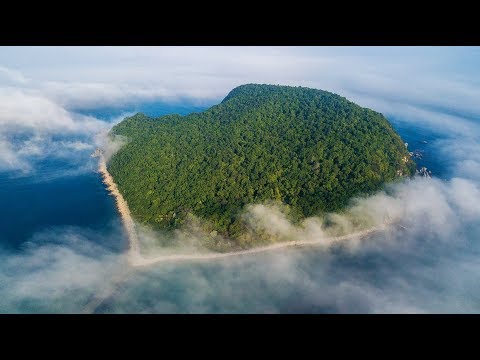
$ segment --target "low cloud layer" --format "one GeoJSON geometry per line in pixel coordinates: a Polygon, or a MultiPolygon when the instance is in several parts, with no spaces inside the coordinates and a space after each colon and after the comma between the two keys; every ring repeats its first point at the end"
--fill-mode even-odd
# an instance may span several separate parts
{"type": "MultiPolygon", "coordinates": [[[[374,313],[479,312],[476,289],[480,249],[478,241],[480,234],[480,187],[478,181],[455,176],[448,181],[432,178],[419,178],[391,186],[384,191],[370,197],[355,199],[343,214],[332,214],[326,218],[310,218],[295,226],[278,207],[259,204],[248,207],[246,213],[251,225],[280,240],[325,240],[325,244],[312,248],[294,248],[254,255],[236,257],[204,263],[162,264],[125,274],[126,258],[98,244],[105,242],[98,234],[77,228],[50,230],[35,235],[26,250],[19,254],[0,253],[0,282],[4,285],[0,305],[1,312],[82,312],[86,310],[100,312],[158,312],[162,313],[177,312],[195,313],[216,312],[321,312],[374,313]],[[399,224],[365,239],[354,238],[344,242],[332,243],[328,241],[331,235],[346,233],[383,223],[386,217],[399,220],[399,224]],[[98,302],[92,301],[96,296],[102,299],[98,302]]],[[[157,252],[154,233],[150,233],[150,242],[146,249],[157,252]]],[[[185,247],[181,251],[197,251],[185,247]]]]}
{"type": "MultiPolygon", "coordinates": [[[[338,244],[325,242],[324,246],[301,249],[291,249],[214,261],[205,264],[163,264],[148,270],[139,271],[102,310],[109,312],[192,312],[196,313],[213,312],[320,312],[375,313],[476,312],[480,311],[476,293],[476,275],[480,269],[478,237],[480,233],[479,184],[457,177],[446,183],[436,179],[418,178],[413,181],[393,186],[388,193],[381,193],[369,198],[357,199],[345,215],[337,215],[332,221],[344,231],[356,230],[358,218],[367,219],[369,223],[382,222],[385,214],[399,217],[401,226],[393,226],[384,232],[366,239],[354,239],[338,244]]],[[[283,240],[328,239],[322,228],[322,219],[311,218],[298,226],[291,224],[279,209],[256,204],[248,210],[248,215],[252,221],[275,237],[284,236],[283,240]]]]}
{"type": "Polygon", "coordinates": [[[0,247],[0,280],[1,288],[0,313],[49,313],[53,312],[70,313],[80,313],[91,297],[109,287],[112,283],[112,278],[123,270],[125,266],[122,256],[112,252],[102,245],[102,236],[111,236],[95,234],[86,228],[55,228],[38,233],[32,237],[23,251],[14,253],[0,247]],[[93,238],[97,243],[92,242],[93,238]]]}
{"type": "MultiPolygon", "coordinates": [[[[399,313],[450,312],[479,312],[476,292],[477,274],[480,269],[478,236],[480,232],[478,208],[474,204],[480,197],[478,185],[462,179],[454,179],[446,183],[432,179],[417,179],[409,183],[395,186],[390,194],[381,193],[371,198],[357,200],[350,210],[350,215],[336,220],[338,224],[355,228],[351,220],[354,213],[380,220],[386,211],[403,216],[402,227],[393,227],[385,232],[367,239],[303,249],[292,249],[200,263],[180,264],[163,264],[131,273],[120,282],[114,283],[123,272],[111,264],[121,264],[120,255],[106,256],[104,250],[99,252],[99,256],[93,257],[94,247],[91,243],[87,246],[77,237],[73,252],[68,241],[65,247],[48,248],[48,259],[43,260],[46,249],[38,248],[28,256],[7,261],[3,268],[13,266],[12,261],[26,262],[31,270],[35,263],[37,273],[35,286],[30,286],[32,280],[24,275],[15,281],[16,285],[10,293],[10,297],[45,299],[57,303],[75,289],[83,294],[78,302],[68,302],[70,311],[79,312],[89,303],[87,294],[106,294],[106,299],[92,310],[100,312],[159,313],[259,312],[264,313],[293,312],[399,313]]],[[[249,211],[252,220],[271,230],[273,235],[284,234],[299,238],[323,236],[313,218],[296,228],[276,209],[258,205],[249,211]]]]}
{"type": "MultiPolygon", "coordinates": [[[[56,158],[72,159],[99,146],[107,148],[107,156],[119,149],[121,142],[106,147],[105,134],[117,118],[108,122],[80,114],[81,110],[152,100],[177,100],[187,97],[202,100],[220,99],[235,86],[250,82],[308,86],[333,91],[408,124],[431,129],[442,136],[429,145],[436,158],[447,169],[444,178],[418,179],[391,186],[374,196],[355,200],[346,212],[322,218],[310,218],[299,224],[292,224],[281,209],[263,204],[252,204],[244,213],[251,227],[279,240],[325,240],[323,247],[283,250],[266,254],[225,259],[203,264],[165,264],[125,275],[125,257],[101,245],[102,241],[120,241],[120,234],[102,234],[83,228],[50,228],[35,234],[25,249],[15,254],[0,247],[0,312],[79,312],[89,310],[106,312],[479,312],[478,289],[480,220],[480,126],[476,120],[480,114],[477,65],[480,54],[476,48],[198,48],[106,48],[1,48],[0,74],[0,171],[34,172],[35,159],[56,158]],[[386,218],[399,219],[399,224],[367,239],[353,239],[338,245],[327,240],[331,236],[382,224],[386,218]],[[103,293],[106,301],[89,308],[93,296],[103,293]]],[[[143,229],[146,250],[158,252],[156,234],[143,229]]],[[[195,251],[195,238],[184,239],[184,251],[195,251]]]]}
{"type": "MultiPolygon", "coordinates": [[[[92,135],[109,127],[105,122],[88,116],[80,115],[79,111],[104,107],[120,107],[145,101],[161,100],[171,102],[187,98],[210,102],[220,100],[235,86],[251,82],[306,86],[333,91],[352,100],[386,114],[434,126],[448,127],[450,131],[464,135],[473,136],[474,120],[480,112],[477,100],[480,92],[474,79],[480,52],[475,48],[367,48],[217,47],[54,47],[3,47],[0,51],[0,143],[3,150],[0,154],[0,171],[15,168],[23,170],[30,168],[31,162],[26,153],[15,154],[26,145],[16,140],[19,134],[27,137],[66,134],[92,135]]],[[[44,149],[37,148],[37,158],[44,149]]]]}
{"type": "Polygon", "coordinates": [[[13,88],[0,88],[0,133],[0,170],[20,170],[24,172],[32,170],[32,164],[35,160],[50,157],[64,157],[67,153],[91,149],[91,137],[100,131],[109,127],[108,123],[91,117],[69,112],[44,96],[13,88]],[[78,140],[64,140],[74,138],[78,140]]]}

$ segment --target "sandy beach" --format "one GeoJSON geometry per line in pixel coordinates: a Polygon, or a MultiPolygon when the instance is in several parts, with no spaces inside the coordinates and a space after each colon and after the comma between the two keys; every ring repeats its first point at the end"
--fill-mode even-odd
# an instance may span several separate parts
{"type": "Polygon", "coordinates": [[[127,203],[123,197],[109,172],[108,172],[105,159],[103,155],[99,155],[99,171],[103,178],[103,182],[110,193],[115,199],[116,205],[121,217],[122,222],[127,233],[129,244],[128,258],[129,262],[134,267],[140,256],[139,242],[137,233],[135,227],[135,223],[132,217],[127,203]]]}

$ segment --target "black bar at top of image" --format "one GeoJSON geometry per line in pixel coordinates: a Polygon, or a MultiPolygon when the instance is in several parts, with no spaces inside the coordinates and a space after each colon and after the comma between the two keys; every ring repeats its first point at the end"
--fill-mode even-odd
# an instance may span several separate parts
{"type": "Polygon", "coordinates": [[[314,5],[294,2],[287,5],[238,2],[229,4],[220,4],[170,2],[156,6],[149,4],[132,3],[111,5],[79,3],[72,6],[65,4],[53,5],[49,8],[44,2],[26,5],[16,2],[9,2],[9,6],[15,6],[19,9],[3,9],[0,25],[0,45],[226,45],[372,45],[480,45],[480,33],[475,7],[458,4],[434,4],[422,8],[420,3],[395,2],[380,4],[369,4],[365,2],[320,2],[314,5]],[[27,11],[34,16],[23,16],[27,11]]]}
{"type": "Polygon", "coordinates": [[[198,45],[252,45],[257,46],[280,45],[324,45],[328,46],[341,45],[363,46],[368,45],[480,45],[480,29],[475,18],[476,11],[466,11],[462,14],[454,8],[444,9],[443,17],[435,13],[433,7],[422,12],[416,8],[409,8],[404,4],[392,7],[383,13],[369,11],[365,4],[354,8],[346,4],[335,10],[323,4],[318,11],[298,4],[283,10],[283,14],[277,14],[278,5],[267,9],[249,8],[243,4],[223,13],[209,12],[200,8],[188,17],[185,12],[172,10],[159,12],[136,6],[129,7],[124,14],[84,7],[63,15],[53,12],[20,21],[15,17],[4,16],[0,25],[0,45],[198,45]]]}

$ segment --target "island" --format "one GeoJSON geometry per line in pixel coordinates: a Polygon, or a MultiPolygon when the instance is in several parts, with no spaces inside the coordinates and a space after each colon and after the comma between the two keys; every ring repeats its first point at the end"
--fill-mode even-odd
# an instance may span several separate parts
{"type": "Polygon", "coordinates": [[[140,113],[127,118],[112,128],[109,136],[127,139],[126,144],[108,161],[107,168],[136,222],[167,233],[194,225],[205,233],[205,246],[213,250],[228,251],[251,248],[265,242],[263,238],[253,235],[242,215],[247,205],[260,203],[279,204],[293,222],[309,217],[343,209],[353,197],[376,192],[388,182],[397,181],[415,174],[416,166],[401,138],[382,114],[360,106],[343,97],[326,91],[301,87],[273,85],[247,84],[235,88],[218,104],[204,111],[183,116],[175,114],[153,118],[140,113]]]}

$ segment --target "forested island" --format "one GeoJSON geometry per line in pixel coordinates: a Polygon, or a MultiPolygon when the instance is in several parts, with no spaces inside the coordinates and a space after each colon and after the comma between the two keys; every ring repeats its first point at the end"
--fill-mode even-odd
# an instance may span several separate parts
{"type": "Polygon", "coordinates": [[[278,203],[288,210],[290,218],[295,221],[311,216],[342,209],[353,196],[376,192],[387,182],[414,175],[416,166],[402,140],[382,114],[359,106],[343,97],[326,91],[300,87],[248,84],[233,89],[220,103],[202,112],[181,116],[176,114],[152,118],[140,113],[125,119],[111,130],[111,136],[124,136],[128,142],[109,160],[108,169],[126,200],[136,221],[167,231],[180,228],[193,219],[199,219],[202,229],[213,238],[218,237],[226,239],[237,247],[248,247],[254,245],[254,239],[243,236],[248,229],[241,215],[246,204],[263,203],[278,203]]]}

